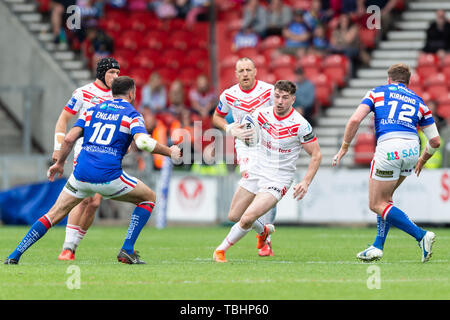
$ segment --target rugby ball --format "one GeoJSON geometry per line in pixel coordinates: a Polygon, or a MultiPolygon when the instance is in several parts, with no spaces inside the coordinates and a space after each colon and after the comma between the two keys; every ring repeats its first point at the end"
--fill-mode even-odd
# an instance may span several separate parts
{"type": "Polygon", "coordinates": [[[255,145],[259,142],[260,136],[260,128],[256,121],[256,120],[251,114],[247,114],[242,118],[240,123],[243,124],[245,129],[251,129],[253,130],[253,134],[251,138],[249,139],[245,139],[244,143],[248,146],[250,147],[257,146],[255,145]]]}

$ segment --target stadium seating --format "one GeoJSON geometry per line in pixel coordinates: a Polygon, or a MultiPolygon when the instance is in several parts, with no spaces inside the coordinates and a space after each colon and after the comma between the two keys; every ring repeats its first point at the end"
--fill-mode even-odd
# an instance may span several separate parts
{"type": "Polygon", "coordinates": [[[358,165],[368,165],[372,161],[375,150],[376,143],[375,142],[375,134],[367,132],[360,132],[356,137],[354,148],[354,163],[358,165]]]}

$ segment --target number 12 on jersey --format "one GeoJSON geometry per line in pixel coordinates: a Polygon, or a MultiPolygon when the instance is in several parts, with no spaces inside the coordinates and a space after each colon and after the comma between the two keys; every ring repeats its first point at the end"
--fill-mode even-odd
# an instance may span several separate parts
{"type": "MultiPolygon", "coordinates": [[[[408,104],[402,104],[401,106],[401,110],[398,115],[398,120],[399,120],[411,123],[413,120],[410,118],[414,116],[416,108],[415,107],[408,104]]],[[[397,108],[399,101],[392,100],[387,104],[391,106],[390,111],[388,117],[389,119],[393,119],[396,113],[397,108]]]]}

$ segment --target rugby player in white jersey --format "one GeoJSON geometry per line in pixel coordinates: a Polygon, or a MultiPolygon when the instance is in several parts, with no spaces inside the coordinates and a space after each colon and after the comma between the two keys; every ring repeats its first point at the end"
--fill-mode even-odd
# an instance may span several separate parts
{"type": "Polygon", "coordinates": [[[296,87],[294,83],[286,80],[279,80],[274,87],[274,101],[272,106],[260,108],[252,114],[255,124],[259,126],[260,135],[259,142],[256,146],[255,160],[247,169],[247,174],[240,179],[239,186],[234,195],[230,208],[229,216],[236,222],[223,241],[215,250],[213,256],[216,262],[227,262],[224,255],[228,249],[253,229],[260,235],[258,243],[264,243],[266,237],[275,231],[273,224],[261,224],[258,219],[277,204],[293,183],[297,160],[302,148],[311,156],[308,168],[301,182],[294,186],[294,198],[300,200],[305,196],[312,181],[320,165],[322,157],[319,144],[310,124],[293,107],[295,97],[296,87]]]}
{"type": "MultiPolygon", "coordinates": [[[[61,146],[63,143],[69,121],[77,114],[82,115],[86,109],[94,106],[99,103],[112,99],[111,86],[114,79],[118,77],[120,70],[119,63],[113,58],[103,58],[98,62],[95,81],[79,88],[75,90],[71,98],[61,112],[55,127],[55,136],[54,151],[51,159],[55,162],[59,159],[61,146]]],[[[70,212],[66,227],[66,233],[62,251],[58,257],[59,260],[74,260],[77,247],[80,242],[93,222],[96,212],[101,202],[102,197],[97,193],[95,196],[85,199],[70,212]]],[[[81,149],[83,138],[79,138],[74,148],[74,167],[76,164],[76,159],[81,149]]]]}
{"type": "MultiPolygon", "coordinates": [[[[236,138],[235,143],[237,158],[240,170],[241,176],[245,176],[249,166],[253,160],[252,155],[254,148],[249,147],[242,141],[250,135],[249,131],[244,129],[240,122],[243,117],[248,114],[259,108],[270,105],[273,100],[273,85],[256,79],[257,70],[251,58],[243,57],[236,62],[235,72],[238,83],[227,89],[220,95],[219,103],[213,116],[213,121],[214,125],[232,135],[236,138]],[[225,118],[231,110],[234,121],[232,124],[228,124],[225,118]]],[[[261,249],[258,251],[259,256],[273,256],[273,250],[271,244],[270,235],[261,249]]],[[[264,224],[273,224],[276,212],[276,207],[259,220],[264,224]]],[[[232,222],[237,222],[236,217],[228,215],[228,217],[232,222]]]]}

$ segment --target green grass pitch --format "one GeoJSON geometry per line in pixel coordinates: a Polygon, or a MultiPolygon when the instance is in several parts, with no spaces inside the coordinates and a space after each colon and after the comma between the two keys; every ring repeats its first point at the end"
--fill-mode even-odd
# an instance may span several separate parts
{"type": "MultiPolygon", "coordinates": [[[[257,255],[255,232],[251,232],[227,252],[228,263],[222,264],[212,262],[213,251],[229,231],[229,227],[172,227],[161,230],[150,227],[145,228],[137,242],[136,248],[147,265],[125,265],[117,262],[116,257],[126,233],[126,227],[106,227],[92,226],[79,248],[76,261],[70,262],[56,260],[64,238],[64,228],[58,227],[52,229],[23,255],[19,265],[0,265],[0,300],[19,299],[96,299],[196,300],[244,300],[387,299],[450,299],[450,229],[430,228],[437,236],[432,259],[424,265],[420,260],[420,250],[415,240],[395,228],[391,229],[386,243],[383,260],[372,263],[358,262],[354,255],[373,241],[376,232],[375,228],[278,227],[272,239],[275,256],[262,258],[257,255]],[[80,289],[70,288],[74,274],[69,272],[74,264],[79,271],[80,289]]],[[[0,257],[3,261],[16,246],[27,231],[28,227],[0,226],[0,257]]]]}

